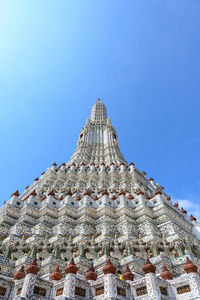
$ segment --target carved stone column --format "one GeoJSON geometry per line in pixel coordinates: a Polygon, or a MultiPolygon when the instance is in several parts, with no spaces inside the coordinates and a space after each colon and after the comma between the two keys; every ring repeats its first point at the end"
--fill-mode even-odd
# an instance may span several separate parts
{"type": "Polygon", "coordinates": [[[104,276],[104,299],[107,300],[113,300],[117,299],[117,279],[115,273],[116,273],[116,269],[112,264],[110,260],[111,259],[108,259],[106,264],[103,268],[104,276]]]}
{"type": "Polygon", "coordinates": [[[157,278],[155,274],[156,267],[147,259],[145,264],[142,268],[145,274],[146,281],[147,291],[149,298],[149,299],[154,300],[161,300],[161,294],[160,289],[159,287],[157,278]]]}
{"type": "Polygon", "coordinates": [[[117,280],[116,275],[112,274],[108,274],[104,276],[104,299],[107,300],[112,300],[117,299],[117,280]]]}
{"type": "Polygon", "coordinates": [[[150,299],[161,300],[161,294],[156,275],[153,273],[149,273],[145,275],[146,281],[147,290],[149,298],[150,299]]]}
{"type": "Polygon", "coordinates": [[[98,276],[94,269],[93,264],[93,262],[85,276],[86,280],[88,280],[89,285],[89,289],[88,296],[87,295],[88,300],[94,299],[92,298],[95,297],[95,288],[93,288],[93,282],[96,281],[98,276]]]}
{"type": "Polygon", "coordinates": [[[75,299],[75,295],[76,281],[76,275],[78,271],[78,269],[74,262],[73,257],[70,263],[65,269],[66,276],[65,279],[63,295],[65,300],[71,300],[75,299]]]}
{"type": "Polygon", "coordinates": [[[188,277],[190,286],[192,293],[193,298],[198,299],[200,299],[200,277],[198,273],[192,273],[188,274],[188,277]]]}
{"type": "Polygon", "coordinates": [[[23,283],[22,290],[20,296],[23,299],[30,299],[33,294],[34,290],[35,283],[37,278],[37,275],[40,270],[40,269],[37,265],[36,260],[34,260],[33,263],[26,268],[26,276],[23,283]]]}
{"type": "Polygon", "coordinates": [[[13,292],[13,298],[11,299],[15,299],[17,298],[17,294],[16,296],[18,290],[20,289],[18,287],[17,289],[18,281],[24,279],[26,276],[24,269],[24,266],[20,266],[22,267],[15,273],[13,277],[14,277],[15,287],[14,291],[13,292]],[[15,294],[15,298],[14,296],[15,294]]]}
{"type": "Polygon", "coordinates": [[[192,263],[192,260],[191,262],[187,256],[186,260],[186,264],[185,262],[184,269],[185,271],[188,275],[188,279],[189,283],[193,298],[198,299],[200,298],[200,277],[197,271],[199,271],[198,270],[197,266],[192,263]]]}

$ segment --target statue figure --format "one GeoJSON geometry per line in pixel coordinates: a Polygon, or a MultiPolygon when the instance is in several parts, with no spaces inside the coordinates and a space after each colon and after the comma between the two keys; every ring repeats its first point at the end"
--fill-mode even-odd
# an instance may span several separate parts
{"type": "Polygon", "coordinates": [[[30,255],[33,260],[35,260],[37,256],[37,249],[35,245],[32,247],[32,249],[30,255]]]}
{"type": "Polygon", "coordinates": [[[46,234],[44,241],[44,245],[42,247],[42,251],[37,253],[37,259],[39,260],[48,258],[50,255],[49,249],[48,245],[49,245],[48,237],[46,234]]]}
{"type": "Polygon", "coordinates": [[[183,256],[184,252],[183,254],[184,250],[183,252],[183,242],[180,238],[179,240],[177,240],[173,242],[172,241],[173,248],[172,253],[173,253],[175,257],[179,257],[183,256]]]}
{"type": "Polygon", "coordinates": [[[76,257],[80,256],[79,255],[79,250],[77,249],[74,255],[76,257]]]}
{"type": "Polygon", "coordinates": [[[146,254],[146,246],[144,242],[143,241],[141,234],[139,235],[138,244],[134,244],[134,246],[136,250],[136,251],[135,255],[139,257],[142,257],[143,259],[145,252],[146,254]]]}
{"type": "Polygon", "coordinates": [[[123,256],[126,257],[127,255],[127,251],[125,247],[123,250],[123,256]]]}
{"type": "Polygon", "coordinates": [[[103,250],[101,248],[98,253],[98,257],[99,257],[103,256],[103,250]]]}
{"type": "Polygon", "coordinates": [[[105,244],[103,250],[103,254],[107,256],[110,256],[110,248],[109,244],[105,244]]]}
{"type": "Polygon", "coordinates": [[[192,251],[191,247],[192,243],[190,239],[189,241],[189,239],[187,236],[183,242],[183,246],[185,250],[184,251],[185,254],[187,255],[192,253],[192,251]]]}
{"type": "Polygon", "coordinates": [[[81,258],[85,257],[85,249],[83,244],[82,243],[79,247],[79,257],[81,258]]]}
{"type": "Polygon", "coordinates": [[[110,256],[117,259],[121,259],[123,256],[121,252],[119,243],[118,242],[117,236],[115,234],[114,244],[113,249],[115,250],[110,252],[110,256]]]}
{"type": "Polygon", "coordinates": [[[73,256],[73,252],[74,248],[72,244],[72,238],[71,235],[67,241],[67,246],[62,247],[63,250],[65,250],[65,252],[62,252],[61,255],[61,259],[66,260],[71,260],[73,256]]]}
{"type": "Polygon", "coordinates": [[[8,247],[5,253],[5,257],[7,258],[11,258],[11,252],[12,254],[11,247],[8,247]]]}
{"type": "Polygon", "coordinates": [[[127,251],[127,255],[129,256],[133,254],[133,250],[130,244],[128,244],[127,251]]]}
{"type": "Polygon", "coordinates": [[[60,256],[59,253],[60,255],[59,251],[60,253],[59,248],[60,247],[56,246],[53,251],[53,253],[52,253],[55,258],[60,258],[60,256]]]}
{"type": "Polygon", "coordinates": [[[11,254],[11,258],[15,260],[19,259],[19,258],[23,257],[23,256],[25,252],[25,248],[26,242],[24,236],[22,236],[22,240],[21,238],[18,248],[17,246],[17,251],[16,251],[11,254]]]}
{"type": "Polygon", "coordinates": [[[155,241],[151,241],[153,242],[149,242],[149,248],[151,249],[152,253],[152,257],[154,257],[158,255],[159,254],[158,249],[158,243],[155,241]]]}
{"type": "Polygon", "coordinates": [[[95,239],[93,235],[90,242],[90,245],[87,246],[89,251],[89,252],[86,253],[86,258],[92,260],[96,259],[98,256],[96,249],[97,249],[96,245],[95,244],[95,239]]]}
{"type": "Polygon", "coordinates": [[[171,257],[171,253],[170,251],[171,247],[170,243],[167,242],[165,238],[165,234],[163,232],[162,237],[162,241],[163,242],[159,243],[159,246],[160,254],[164,255],[168,255],[166,256],[171,257]]]}

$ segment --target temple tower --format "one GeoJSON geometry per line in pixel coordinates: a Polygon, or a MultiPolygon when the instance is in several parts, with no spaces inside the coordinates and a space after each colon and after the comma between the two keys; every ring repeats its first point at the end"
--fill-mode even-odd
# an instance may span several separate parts
{"type": "Polygon", "coordinates": [[[140,170],[132,163],[128,164],[124,158],[119,148],[117,134],[108,117],[105,105],[98,99],[92,108],[91,116],[87,120],[79,135],[76,149],[69,162],[64,162],[58,166],[55,162],[44,172],[25,188],[24,192],[20,195],[19,191],[15,191],[0,209],[0,298],[12,300],[26,299],[71,300],[78,299],[93,300],[108,299],[148,300],[159,299],[200,299],[200,246],[199,231],[200,225],[194,216],[189,217],[186,210],[180,207],[178,202],[173,203],[163,186],[154,182],[152,177],[148,178],[146,173],[140,170]]]}

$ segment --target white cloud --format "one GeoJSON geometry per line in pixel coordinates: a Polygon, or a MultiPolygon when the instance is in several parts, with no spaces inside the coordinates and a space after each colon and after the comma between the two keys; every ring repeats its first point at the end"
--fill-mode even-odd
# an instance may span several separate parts
{"type": "Polygon", "coordinates": [[[172,199],[175,203],[176,202],[178,201],[179,205],[179,208],[183,207],[188,213],[188,215],[189,217],[191,213],[195,218],[197,218],[198,219],[196,220],[200,222],[200,204],[199,204],[194,201],[186,199],[181,199],[176,197],[172,197],[172,199]]]}

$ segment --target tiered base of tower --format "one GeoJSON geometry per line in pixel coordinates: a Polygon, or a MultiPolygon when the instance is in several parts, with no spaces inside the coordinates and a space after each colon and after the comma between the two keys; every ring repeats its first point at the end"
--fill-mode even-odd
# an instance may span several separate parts
{"type": "Polygon", "coordinates": [[[121,299],[156,299],[200,299],[200,279],[198,271],[200,270],[200,225],[192,215],[188,219],[187,212],[176,203],[173,204],[162,186],[155,184],[152,178],[148,180],[145,172],[140,172],[133,164],[127,165],[118,147],[117,134],[106,114],[106,108],[99,99],[93,108],[91,118],[87,122],[80,135],[77,148],[69,163],[58,167],[55,163],[29,186],[25,190],[21,197],[17,190],[0,210],[0,299],[46,299],[50,300],[85,299],[108,300],[121,299]]]}
{"type": "MultiPolygon", "coordinates": [[[[198,228],[198,224],[195,219],[189,220],[185,211],[179,209],[177,204],[173,205],[170,199],[158,185],[156,186],[151,178],[148,190],[152,189],[151,196],[147,196],[140,189],[131,195],[123,190],[111,194],[106,190],[95,194],[87,190],[82,194],[70,191],[63,197],[56,195],[53,191],[49,192],[45,198],[40,196],[39,190],[44,184],[38,185],[38,181],[29,187],[29,197],[25,193],[20,197],[19,193],[14,193],[9,201],[1,208],[1,240],[0,273],[0,299],[116,299],[200,299],[200,278],[198,272],[200,262],[198,249],[199,241],[193,232],[193,228],[198,228]],[[105,275],[102,271],[109,257],[116,269],[115,273],[105,275]],[[19,275],[21,268],[27,269],[32,263],[35,259],[40,270],[35,274],[23,272],[19,275]],[[65,269],[72,257],[79,271],[74,274],[65,274],[65,269]],[[143,269],[147,256],[156,269],[146,273],[143,269]],[[91,280],[86,277],[92,262],[97,278],[97,280],[91,280]],[[185,272],[184,268],[187,256],[197,267],[191,267],[191,272],[185,272]],[[127,280],[123,275],[128,264],[134,278],[127,280]],[[59,271],[58,280],[54,280],[56,266],[59,266],[59,271]]],[[[50,179],[53,173],[58,174],[55,164],[48,171],[45,176],[50,179]]],[[[125,166],[126,176],[134,172],[133,165],[125,166]]],[[[72,170],[77,173],[78,168],[72,170]]],[[[105,172],[109,173],[106,167],[105,172]]]]}
{"type": "MultiPolygon", "coordinates": [[[[200,299],[200,277],[197,271],[197,267],[187,257],[184,266],[185,273],[181,276],[174,278],[172,272],[165,266],[160,274],[156,274],[156,268],[148,258],[141,269],[144,274],[134,273],[130,270],[134,268],[135,263],[133,257],[128,258],[131,263],[125,267],[119,266],[119,262],[111,261],[108,257],[104,256],[101,263],[101,269],[97,264],[98,273],[92,265],[83,277],[77,266],[85,266],[87,264],[78,263],[76,265],[73,259],[66,267],[62,269],[57,266],[53,272],[45,276],[39,274],[40,269],[35,260],[26,267],[26,272],[22,266],[14,275],[14,279],[3,275],[0,276],[0,299],[34,299],[40,300],[44,299],[71,300],[77,299],[112,300],[126,299],[130,300],[137,299],[139,300],[144,299],[154,300],[169,299],[200,299]],[[116,274],[116,269],[124,270],[120,277],[118,271],[116,274]]],[[[56,259],[54,264],[61,265],[56,259]]]]}

